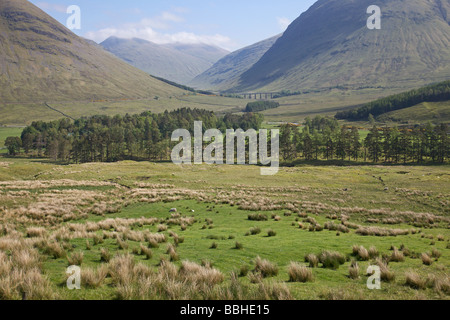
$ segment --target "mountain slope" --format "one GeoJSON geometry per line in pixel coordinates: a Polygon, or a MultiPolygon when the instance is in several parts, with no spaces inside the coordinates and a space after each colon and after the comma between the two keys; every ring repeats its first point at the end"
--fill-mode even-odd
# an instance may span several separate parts
{"type": "Polygon", "coordinates": [[[258,61],[272,46],[282,35],[278,35],[244,48],[236,51],[228,55],[217,62],[213,66],[191,81],[189,85],[202,89],[223,90],[229,89],[235,85],[240,76],[258,61]]]}
{"type": "Polygon", "coordinates": [[[432,82],[450,79],[450,0],[319,0],[308,10],[292,23],[284,34],[261,59],[239,78],[239,83],[231,91],[242,92],[257,90],[268,91],[316,89],[340,86],[349,86],[354,88],[370,86],[409,88],[432,82]],[[369,16],[366,12],[369,5],[378,5],[382,11],[382,30],[370,30],[365,26],[369,16]]]}
{"type": "Polygon", "coordinates": [[[142,70],[155,76],[167,79],[178,83],[185,84],[210,67],[216,61],[228,53],[227,51],[215,47],[199,44],[178,44],[160,45],[141,39],[122,39],[115,37],[111,37],[100,44],[103,48],[132,65],[142,70]]]}
{"type": "Polygon", "coordinates": [[[206,62],[211,66],[220,59],[224,57],[230,53],[230,52],[224,49],[215,46],[204,44],[194,44],[175,43],[167,44],[163,45],[163,46],[189,55],[202,60],[206,62]]]}
{"type": "Polygon", "coordinates": [[[110,99],[125,99],[182,94],[182,90],[166,84],[129,65],[105,51],[99,46],[77,36],[37,7],[25,0],[0,0],[0,102],[21,102],[64,101],[110,99]]]}

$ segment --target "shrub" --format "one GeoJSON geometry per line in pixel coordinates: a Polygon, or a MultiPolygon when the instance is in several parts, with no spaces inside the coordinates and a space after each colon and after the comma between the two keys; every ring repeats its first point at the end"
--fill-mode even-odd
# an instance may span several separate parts
{"type": "Polygon", "coordinates": [[[250,232],[251,235],[257,235],[261,233],[261,229],[258,227],[252,227],[249,232],[250,232]]]}
{"type": "Polygon", "coordinates": [[[216,269],[208,267],[201,266],[195,263],[188,261],[183,261],[179,271],[179,276],[185,280],[189,283],[205,285],[211,287],[221,283],[224,281],[224,276],[221,272],[216,269]]]}
{"type": "Polygon", "coordinates": [[[214,241],[210,247],[210,249],[217,249],[218,248],[218,244],[215,242],[214,241]]]}
{"type": "Polygon", "coordinates": [[[450,295],[450,277],[447,275],[438,275],[440,276],[434,275],[429,275],[427,278],[426,283],[428,287],[434,289],[437,293],[441,294],[450,295]]]}
{"type": "Polygon", "coordinates": [[[140,255],[146,256],[146,259],[149,260],[152,258],[153,254],[152,250],[151,249],[147,247],[142,244],[140,244],[140,255]]]}
{"type": "Polygon", "coordinates": [[[267,236],[270,237],[275,237],[277,234],[274,230],[270,229],[267,231],[267,236]]]}
{"type": "Polygon", "coordinates": [[[84,253],[82,252],[76,252],[69,256],[67,257],[69,265],[70,266],[74,265],[79,266],[81,266],[84,258],[84,253]]]}
{"type": "Polygon", "coordinates": [[[370,258],[369,252],[362,246],[360,246],[358,252],[358,256],[360,259],[360,260],[364,261],[368,261],[370,258]]]}
{"type": "Polygon", "coordinates": [[[238,250],[242,250],[243,248],[243,244],[239,242],[237,242],[236,241],[235,246],[234,248],[238,250]]]}
{"type": "Polygon", "coordinates": [[[178,261],[179,259],[179,257],[176,251],[176,250],[175,246],[169,243],[167,246],[166,254],[168,254],[170,258],[170,261],[178,261]]]}
{"type": "Polygon", "coordinates": [[[129,246],[127,242],[123,240],[119,237],[117,237],[117,244],[119,248],[119,249],[124,250],[128,250],[129,246]]]}
{"type": "Polygon", "coordinates": [[[105,262],[106,263],[110,262],[111,258],[111,256],[110,252],[108,248],[101,248],[100,251],[101,259],[100,257],[101,262],[105,262]]]}
{"type": "Polygon", "coordinates": [[[262,275],[259,273],[250,273],[248,276],[250,283],[254,284],[261,283],[262,281],[262,275]]]}
{"type": "Polygon", "coordinates": [[[276,276],[278,275],[278,269],[277,265],[265,259],[264,260],[262,259],[258,256],[255,260],[255,272],[260,273],[262,276],[264,278],[276,276]]]}
{"type": "Polygon", "coordinates": [[[159,248],[159,244],[156,240],[152,239],[150,239],[149,242],[149,248],[159,248]]]}
{"type": "Polygon", "coordinates": [[[268,221],[268,216],[264,214],[249,214],[248,216],[248,220],[253,221],[268,221]]]}
{"type": "Polygon", "coordinates": [[[289,280],[291,282],[300,282],[304,283],[313,281],[313,274],[311,270],[312,269],[306,268],[308,267],[303,266],[296,262],[291,262],[288,268],[289,280]]]}
{"type": "Polygon", "coordinates": [[[395,273],[389,269],[388,265],[382,260],[378,258],[376,260],[376,266],[377,264],[380,268],[381,276],[380,274],[381,281],[386,282],[391,282],[395,280],[395,273]]]}
{"type": "Polygon", "coordinates": [[[314,254],[309,254],[305,256],[305,262],[308,262],[310,267],[310,268],[314,268],[318,267],[319,262],[319,258],[314,254]]]}
{"type": "Polygon", "coordinates": [[[49,255],[55,257],[53,258],[58,259],[63,257],[66,255],[65,251],[62,246],[58,243],[54,242],[50,243],[47,243],[46,248],[45,246],[44,252],[49,255]]]}
{"type": "Polygon", "coordinates": [[[344,255],[338,252],[328,251],[324,251],[319,255],[319,259],[320,263],[322,263],[323,267],[326,268],[334,269],[334,270],[338,269],[340,265],[344,264],[346,261],[346,259],[344,255]]]}
{"type": "Polygon", "coordinates": [[[359,279],[360,277],[360,269],[358,263],[355,261],[353,261],[349,267],[349,277],[352,279],[359,279]]]}
{"type": "Polygon", "coordinates": [[[416,273],[412,271],[408,271],[405,275],[406,275],[406,285],[414,289],[425,289],[426,285],[426,282],[416,273]]]}
{"type": "Polygon", "coordinates": [[[103,265],[97,269],[85,268],[84,267],[81,271],[81,282],[83,286],[94,289],[100,287],[103,283],[108,273],[108,271],[107,267],[103,265]]]}
{"type": "Polygon", "coordinates": [[[431,257],[426,253],[422,253],[421,255],[421,259],[423,263],[423,264],[428,266],[432,265],[433,262],[431,257]]]}
{"type": "Polygon", "coordinates": [[[438,250],[439,249],[433,248],[431,256],[437,260],[441,257],[442,253],[438,250]]]}
{"type": "Polygon", "coordinates": [[[390,261],[397,262],[404,262],[405,260],[404,254],[396,248],[394,248],[393,252],[390,257],[390,261]]]}
{"type": "Polygon", "coordinates": [[[157,228],[158,232],[163,232],[168,230],[168,226],[163,224],[159,224],[157,228]]]}
{"type": "Polygon", "coordinates": [[[95,246],[99,244],[101,244],[105,241],[104,240],[103,236],[101,236],[97,234],[95,234],[93,238],[94,244],[95,246]]]}
{"type": "Polygon", "coordinates": [[[240,268],[240,274],[238,274],[242,277],[246,277],[248,274],[250,270],[250,267],[247,265],[242,265],[240,268]]]}
{"type": "Polygon", "coordinates": [[[369,252],[368,250],[370,258],[373,258],[371,259],[378,257],[379,255],[379,253],[376,247],[372,246],[369,250],[369,252]]]}

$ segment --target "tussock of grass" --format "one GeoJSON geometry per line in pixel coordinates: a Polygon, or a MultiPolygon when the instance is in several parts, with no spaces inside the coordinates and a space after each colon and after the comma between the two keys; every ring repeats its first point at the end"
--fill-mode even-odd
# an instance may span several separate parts
{"type": "Polygon", "coordinates": [[[314,254],[309,254],[305,256],[305,262],[308,262],[310,268],[317,268],[319,264],[319,258],[314,254]]]}
{"type": "Polygon", "coordinates": [[[71,255],[67,257],[69,266],[73,265],[80,266],[82,265],[84,258],[84,253],[82,252],[76,252],[71,255]]]}
{"type": "Polygon", "coordinates": [[[249,214],[248,216],[248,220],[253,221],[268,221],[268,216],[264,214],[249,214]]]}
{"type": "Polygon", "coordinates": [[[108,248],[101,248],[100,251],[100,261],[103,262],[107,263],[110,262],[111,258],[111,254],[108,248]]]}
{"type": "Polygon", "coordinates": [[[426,281],[421,278],[416,272],[413,271],[409,271],[405,273],[406,279],[406,285],[414,289],[425,289],[426,287],[426,281]]]}
{"type": "Polygon", "coordinates": [[[323,251],[319,256],[319,260],[321,264],[322,264],[324,268],[334,269],[338,269],[340,265],[343,265],[346,261],[346,259],[344,255],[338,252],[330,251],[323,251]]]}
{"type": "Polygon", "coordinates": [[[313,281],[313,274],[311,270],[312,269],[306,268],[308,267],[303,266],[296,262],[291,262],[289,266],[288,267],[289,281],[292,282],[300,282],[304,283],[313,281]]]}
{"type": "Polygon", "coordinates": [[[358,264],[355,260],[354,263],[353,261],[349,267],[349,278],[353,279],[355,280],[360,278],[360,269],[358,264]]]}
{"type": "Polygon", "coordinates": [[[275,264],[265,259],[262,259],[258,256],[255,260],[255,269],[254,271],[261,274],[263,278],[278,276],[278,266],[275,264]]]}
{"type": "Polygon", "coordinates": [[[394,249],[390,257],[390,261],[395,262],[404,262],[405,260],[405,258],[403,252],[398,250],[399,249],[395,248],[394,249]]]}
{"type": "Polygon", "coordinates": [[[421,259],[423,263],[423,264],[428,266],[432,265],[433,261],[431,257],[426,253],[422,253],[421,255],[421,259]]]}

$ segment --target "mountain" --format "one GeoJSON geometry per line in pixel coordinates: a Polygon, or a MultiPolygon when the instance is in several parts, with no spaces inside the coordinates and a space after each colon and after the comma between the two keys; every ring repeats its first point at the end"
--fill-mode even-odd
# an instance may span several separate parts
{"type": "Polygon", "coordinates": [[[319,0],[291,24],[281,38],[265,53],[263,57],[240,77],[232,92],[296,90],[342,87],[358,88],[367,87],[411,88],[437,81],[442,81],[450,78],[450,0],[319,0]],[[367,8],[372,5],[378,5],[382,10],[381,30],[368,30],[367,25],[367,8]]]}
{"type": "Polygon", "coordinates": [[[196,44],[174,43],[162,45],[164,46],[185,54],[187,54],[196,58],[203,60],[212,66],[216,62],[222,58],[230,53],[230,52],[224,49],[215,46],[204,44],[196,44]]]}
{"type": "Polygon", "coordinates": [[[218,61],[210,68],[198,76],[188,84],[197,88],[215,90],[225,90],[234,86],[241,75],[256,63],[272,46],[281,36],[281,34],[262,41],[231,53],[218,61]]]}
{"type": "Polygon", "coordinates": [[[93,42],[80,38],[47,14],[26,0],[0,0],[0,102],[22,102],[20,103],[51,101],[78,101],[106,99],[126,99],[183,94],[181,90],[155,79],[146,73],[133,67],[107,52],[93,42]]]}
{"type": "Polygon", "coordinates": [[[178,83],[185,84],[210,67],[219,59],[229,52],[219,48],[202,44],[173,44],[161,45],[137,38],[131,39],[122,39],[115,37],[110,37],[100,44],[101,46],[116,56],[136,67],[155,76],[167,79],[178,83]]]}

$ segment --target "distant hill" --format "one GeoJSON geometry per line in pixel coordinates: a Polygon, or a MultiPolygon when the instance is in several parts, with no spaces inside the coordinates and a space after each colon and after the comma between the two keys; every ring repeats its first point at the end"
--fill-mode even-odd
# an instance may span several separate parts
{"type": "Polygon", "coordinates": [[[0,103],[22,103],[50,101],[76,101],[110,99],[131,99],[181,94],[185,91],[160,81],[120,60],[91,41],[80,38],[47,14],[26,0],[0,0],[0,103]]]}
{"type": "Polygon", "coordinates": [[[110,37],[100,44],[101,46],[126,62],[150,74],[182,84],[186,84],[198,75],[213,65],[218,60],[230,52],[223,49],[203,44],[173,44],[161,45],[137,38],[131,39],[122,39],[115,37],[110,37]]]}
{"type": "Polygon", "coordinates": [[[241,76],[231,92],[271,91],[317,89],[335,87],[383,87],[409,89],[430,83],[450,79],[450,0],[319,0],[291,24],[281,38],[265,53],[263,57],[241,76]],[[382,11],[382,30],[369,30],[366,25],[369,16],[366,12],[369,5],[378,5],[382,11]]]}
{"type": "MultiPolygon", "coordinates": [[[[426,102],[446,102],[450,101],[450,81],[446,81],[431,85],[421,88],[383,98],[366,104],[359,108],[351,110],[338,112],[336,115],[336,119],[355,120],[367,120],[370,115],[376,117],[396,111],[410,108],[426,102]]],[[[396,112],[397,116],[404,113],[396,112]]]]}
{"type": "Polygon", "coordinates": [[[196,88],[224,91],[236,85],[236,82],[242,74],[253,66],[272,46],[281,35],[276,36],[257,43],[234,52],[226,56],[217,62],[210,68],[190,82],[189,85],[193,86],[196,88]]]}

